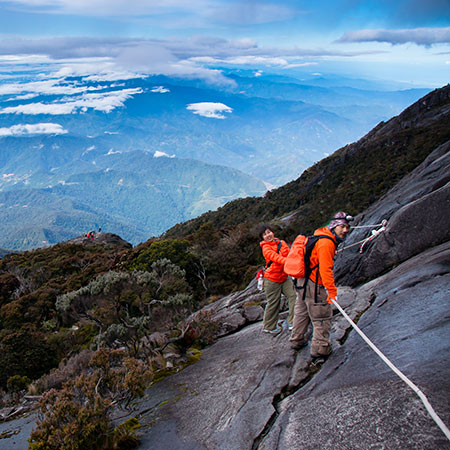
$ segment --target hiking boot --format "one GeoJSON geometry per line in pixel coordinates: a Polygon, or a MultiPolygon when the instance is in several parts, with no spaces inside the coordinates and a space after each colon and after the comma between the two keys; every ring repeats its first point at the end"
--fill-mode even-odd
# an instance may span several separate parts
{"type": "Polygon", "coordinates": [[[294,349],[292,350],[297,351],[301,349],[307,345],[307,341],[302,341],[304,342],[291,342],[291,349],[294,349]]]}
{"type": "Polygon", "coordinates": [[[312,358],[323,357],[328,357],[332,352],[332,348],[331,344],[318,343],[313,341],[311,345],[310,353],[312,358]]]}
{"type": "Polygon", "coordinates": [[[277,327],[271,330],[264,328],[262,330],[263,333],[267,333],[270,334],[275,335],[279,334],[282,330],[278,325],[277,327]]]}
{"type": "Polygon", "coordinates": [[[330,353],[324,354],[315,354],[311,353],[310,355],[313,360],[325,360],[331,355],[332,351],[328,352],[330,353]]]}

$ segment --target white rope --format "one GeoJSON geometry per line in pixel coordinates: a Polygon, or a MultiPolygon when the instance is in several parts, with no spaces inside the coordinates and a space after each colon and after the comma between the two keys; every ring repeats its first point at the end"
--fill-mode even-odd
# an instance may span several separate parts
{"type": "Polygon", "coordinates": [[[379,224],[367,225],[351,226],[351,229],[364,228],[369,228],[374,227],[383,226],[386,224],[383,222],[388,222],[385,220],[383,220],[382,223],[379,224]]]}
{"type": "Polygon", "coordinates": [[[382,227],[377,230],[372,230],[370,236],[364,239],[347,246],[344,247],[336,251],[339,252],[355,246],[361,244],[360,249],[360,253],[364,252],[363,251],[364,246],[366,243],[371,241],[377,236],[386,230],[387,222],[386,218],[379,224],[372,225],[354,226],[350,227],[353,228],[369,228],[378,226],[382,227]]]}
{"type": "Polygon", "coordinates": [[[362,240],[341,248],[336,251],[339,252],[340,252],[349,248],[353,247],[362,243],[366,243],[369,238],[366,238],[362,240]]]}
{"type": "Polygon", "coordinates": [[[345,312],[339,304],[333,299],[331,299],[341,313],[366,342],[391,369],[419,396],[430,415],[443,432],[450,442],[450,431],[434,410],[424,393],[412,382],[398,369],[390,362],[387,358],[369,339],[352,320],[345,312]]]}
{"type": "Polygon", "coordinates": [[[386,230],[386,226],[384,224],[380,229],[376,230],[372,230],[371,235],[361,244],[360,249],[360,253],[362,253],[364,248],[365,244],[371,241],[377,236],[386,230]]]}

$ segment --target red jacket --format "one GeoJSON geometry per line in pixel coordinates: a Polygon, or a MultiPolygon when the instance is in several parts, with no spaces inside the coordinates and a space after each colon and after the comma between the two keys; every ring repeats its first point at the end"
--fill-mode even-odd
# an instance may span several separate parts
{"type": "Polygon", "coordinates": [[[333,273],[334,259],[336,248],[336,238],[332,232],[326,227],[322,227],[315,231],[314,235],[325,235],[331,237],[335,243],[334,243],[329,239],[319,239],[316,243],[312,251],[310,261],[310,268],[319,265],[319,269],[313,271],[310,277],[312,281],[316,282],[316,278],[318,274],[317,282],[326,288],[329,296],[335,298],[337,294],[337,289],[335,285],[333,273]]]}
{"type": "Polygon", "coordinates": [[[268,280],[281,283],[285,281],[288,276],[283,270],[284,265],[285,261],[290,249],[286,242],[282,241],[281,242],[280,250],[277,254],[278,243],[281,241],[276,239],[269,242],[265,241],[259,242],[262,249],[263,255],[266,261],[266,266],[272,260],[272,264],[265,271],[264,277],[268,280]]]}

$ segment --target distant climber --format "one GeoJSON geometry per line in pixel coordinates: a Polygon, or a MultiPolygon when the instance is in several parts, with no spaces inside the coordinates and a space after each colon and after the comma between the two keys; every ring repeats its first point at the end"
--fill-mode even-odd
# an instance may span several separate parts
{"type": "Polygon", "coordinates": [[[350,230],[350,222],[354,218],[344,212],[338,212],[333,217],[329,225],[316,230],[313,236],[326,236],[315,243],[310,256],[309,276],[305,277],[304,284],[300,281],[299,285],[305,288],[297,291],[292,332],[289,340],[292,348],[297,350],[307,344],[305,337],[310,321],[314,327],[310,352],[312,357],[326,357],[332,352],[330,337],[331,320],[332,316],[331,299],[337,299],[337,291],[334,280],[333,272],[335,252],[338,244],[343,241],[350,230]]]}
{"type": "Polygon", "coordinates": [[[259,235],[262,240],[260,244],[266,262],[266,266],[264,272],[264,288],[267,300],[263,320],[263,332],[276,335],[281,332],[281,328],[277,325],[280,308],[282,293],[286,296],[289,305],[288,324],[290,330],[292,327],[296,295],[292,281],[282,269],[289,251],[289,246],[283,241],[275,237],[273,229],[268,225],[263,224],[259,230],[259,235]]]}
{"type": "Polygon", "coordinates": [[[91,230],[93,231],[89,231],[86,235],[85,233],[85,237],[86,237],[91,240],[94,240],[95,236],[95,231],[91,230]]]}

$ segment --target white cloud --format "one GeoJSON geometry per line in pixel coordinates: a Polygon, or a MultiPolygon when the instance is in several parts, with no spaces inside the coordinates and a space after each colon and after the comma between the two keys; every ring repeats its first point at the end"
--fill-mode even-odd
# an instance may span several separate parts
{"type": "Polygon", "coordinates": [[[142,88],[131,88],[118,91],[113,91],[101,93],[85,93],[77,100],[65,102],[57,102],[46,104],[41,102],[22,105],[0,109],[0,114],[27,114],[31,115],[44,114],[54,115],[71,114],[81,111],[85,113],[88,109],[92,109],[108,113],[116,108],[124,106],[125,101],[135,95],[143,92],[142,88]]]}
{"type": "Polygon", "coordinates": [[[7,107],[0,110],[0,114],[26,114],[33,115],[44,114],[55,115],[70,114],[76,109],[74,105],[69,103],[63,104],[44,104],[40,102],[26,105],[21,105],[13,107],[7,107]]]}
{"type": "Polygon", "coordinates": [[[160,151],[155,151],[153,157],[154,155],[154,158],[164,157],[175,158],[175,155],[170,155],[164,152],[160,151]]]}
{"type": "Polygon", "coordinates": [[[13,101],[28,100],[36,97],[38,95],[36,94],[23,94],[25,95],[21,95],[8,99],[6,100],[8,101],[13,101]]]}
{"type": "Polygon", "coordinates": [[[221,113],[232,113],[232,108],[222,103],[204,102],[194,103],[187,105],[187,109],[191,111],[195,114],[201,115],[201,116],[209,118],[223,119],[227,118],[221,113]]]}
{"type": "Polygon", "coordinates": [[[196,63],[213,64],[247,65],[255,66],[276,66],[284,68],[304,67],[307,66],[317,65],[319,63],[313,62],[289,62],[292,61],[298,60],[298,58],[286,57],[279,57],[259,55],[243,55],[237,56],[223,58],[219,57],[194,57],[190,59],[196,63]]]}
{"type": "Polygon", "coordinates": [[[115,151],[111,148],[106,155],[108,155],[121,154],[123,152],[119,151],[115,151]]]}
{"type": "Polygon", "coordinates": [[[21,94],[24,99],[41,94],[44,95],[71,95],[80,94],[89,91],[93,91],[106,88],[103,86],[94,87],[90,86],[77,86],[73,83],[68,83],[62,78],[54,79],[50,78],[50,79],[25,83],[7,83],[0,85],[0,95],[10,95],[21,94]],[[29,94],[23,94],[25,93],[31,93],[29,94]]]}
{"type": "Polygon", "coordinates": [[[384,29],[365,29],[346,33],[336,42],[384,42],[394,44],[414,43],[418,45],[429,46],[436,44],[450,44],[450,27],[443,27],[441,28],[421,28],[396,30],[384,29]]]}
{"type": "Polygon", "coordinates": [[[25,135],[48,134],[64,134],[68,132],[61,125],[53,123],[39,123],[37,124],[27,124],[15,125],[8,128],[0,128],[0,136],[21,136],[25,135]]]}
{"type": "Polygon", "coordinates": [[[152,94],[153,93],[166,93],[170,92],[170,89],[166,88],[165,88],[162,86],[156,86],[151,89],[152,94]]]}

